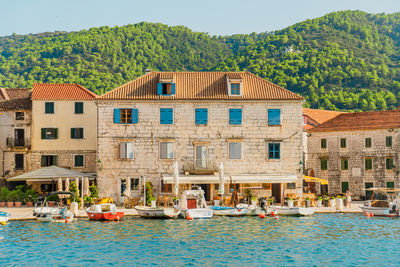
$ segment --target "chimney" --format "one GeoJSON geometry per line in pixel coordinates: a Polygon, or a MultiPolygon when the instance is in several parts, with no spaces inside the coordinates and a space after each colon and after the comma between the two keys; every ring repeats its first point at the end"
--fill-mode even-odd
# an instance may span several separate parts
{"type": "Polygon", "coordinates": [[[152,72],[151,69],[146,69],[145,71],[145,75],[146,75],[152,72]]]}

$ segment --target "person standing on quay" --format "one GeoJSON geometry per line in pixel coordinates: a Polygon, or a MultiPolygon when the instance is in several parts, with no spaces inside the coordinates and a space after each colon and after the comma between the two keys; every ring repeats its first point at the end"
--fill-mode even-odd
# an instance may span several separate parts
{"type": "Polygon", "coordinates": [[[351,192],[348,190],[346,190],[346,199],[347,201],[346,206],[351,208],[351,192]]]}

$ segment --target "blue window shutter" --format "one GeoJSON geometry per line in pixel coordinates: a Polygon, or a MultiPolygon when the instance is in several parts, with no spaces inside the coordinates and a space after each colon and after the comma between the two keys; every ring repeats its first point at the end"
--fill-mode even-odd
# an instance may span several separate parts
{"type": "Polygon", "coordinates": [[[241,125],[242,123],[242,109],[230,109],[229,112],[229,123],[233,125],[241,125]]]}
{"type": "Polygon", "coordinates": [[[138,122],[138,109],[132,109],[132,124],[137,124],[138,122]]]}
{"type": "Polygon", "coordinates": [[[207,109],[203,109],[202,114],[203,114],[202,118],[203,120],[203,124],[208,124],[208,111],[207,109]]]}
{"type": "Polygon", "coordinates": [[[175,90],[176,85],[177,84],[173,83],[171,85],[171,95],[175,95],[176,89],[175,90]]]}
{"type": "Polygon", "coordinates": [[[171,108],[161,108],[160,111],[160,124],[173,124],[173,109],[171,108]]]}
{"type": "Polygon", "coordinates": [[[195,124],[201,124],[201,109],[195,109],[195,124]]]}
{"type": "Polygon", "coordinates": [[[120,109],[114,109],[114,123],[120,123],[120,109]]]}
{"type": "Polygon", "coordinates": [[[268,109],[268,124],[271,125],[281,125],[281,110],[279,109],[268,109]]]}
{"type": "Polygon", "coordinates": [[[160,109],[160,124],[166,124],[166,118],[165,113],[166,113],[165,109],[160,109]]]}
{"type": "Polygon", "coordinates": [[[173,124],[173,109],[168,109],[168,113],[167,111],[168,116],[167,120],[168,124],[173,124]]]}
{"type": "Polygon", "coordinates": [[[157,95],[162,95],[162,83],[157,83],[157,95]]]}
{"type": "Polygon", "coordinates": [[[208,112],[208,110],[206,109],[195,109],[195,124],[207,124],[208,112]]]}

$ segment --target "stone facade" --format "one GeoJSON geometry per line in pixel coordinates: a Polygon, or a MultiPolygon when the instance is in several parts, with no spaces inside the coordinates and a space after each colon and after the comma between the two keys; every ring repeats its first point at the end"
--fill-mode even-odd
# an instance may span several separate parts
{"type": "MultiPolygon", "coordinates": [[[[156,191],[160,192],[161,180],[162,175],[171,175],[173,162],[177,160],[180,173],[188,172],[195,161],[195,144],[201,144],[207,147],[207,167],[210,172],[217,171],[218,163],[223,162],[226,176],[248,174],[258,175],[265,174],[297,175],[300,179],[302,151],[302,101],[182,101],[165,100],[161,101],[117,101],[97,100],[98,110],[98,145],[97,149],[98,157],[98,174],[97,179],[100,196],[111,196],[116,199],[120,199],[121,180],[130,177],[138,178],[143,176],[152,181],[156,191]],[[138,108],[138,124],[115,124],[113,120],[113,110],[120,108],[138,108]],[[173,143],[174,159],[160,159],[159,149],[161,141],[168,141],[173,143]],[[132,160],[119,158],[119,142],[132,142],[134,155],[132,160]],[[229,108],[241,108],[243,112],[243,120],[242,125],[229,125],[229,108]],[[268,126],[267,120],[268,109],[281,109],[281,126],[268,126]],[[229,159],[228,152],[229,142],[242,142],[242,159],[229,159]],[[199,125],[195,124],[195,108],[208,108],[208,125],[199,125]],[[173,108],[173,125],[160,124],[160,108],[173,108]],[[268,142],[281,143],[280,159],[268,160],[268,142]]],[[[298,182],[297,187],[301,187],[302,182],[298,182]]]]}
{"type": "Polygon", "coordinates": [[[32,152],[30,156],[31,166],[30,165],[31,170],[35,170],[41,168],[41,157],[44,155],[57,155],[57,166],[71,169],[86,173],[96,173],[96,150],[47,150],[45,151],[36,151],[32,152]],[[84,155],[84,167],[74,167],[74,155],[84,155]]]}
{"type": "Polygon", "coordinates": [[[308,160],[306,164],[306,169],[310,171],[313,170],[316,177],[328,179],[329,183],[329,194],[335,194],[342,193],[342,182],[348,182],[349,189],[355,198],[364,198],[366,194],[365,188],[370,186],[377,187],[387,187],[389,183],[393,182],[396,188],[400,188],[399,171],[399,155],[400,149],[398,129],[378,129],[374,130],[361,130],[326,132],[310,132],[308,135],[307,147],[308,151],[308,160]],[[366,170],[365,158],[372,158],[372,170],[366,170]],[[393,168],[389,169],[386,168],[386,158],[393,158],[393,168]],[[342,170],[341,163],[342,159],[348,159],[348,170],[342,170]],[[321,170],[321,159],[327,159],[327,170],[321,170]],[[392,137],[392,143],[391,147],[386,146],[386,137],[392,137]],[[326,139],[327,144],[326,148],[321,148],[321,139],[326,139]],[[340,144],[342,138],[346,138],[346,147],[342,148],[340,144]],[[371,147],[366,147],[366,138],[371,138],[371,147]]]}

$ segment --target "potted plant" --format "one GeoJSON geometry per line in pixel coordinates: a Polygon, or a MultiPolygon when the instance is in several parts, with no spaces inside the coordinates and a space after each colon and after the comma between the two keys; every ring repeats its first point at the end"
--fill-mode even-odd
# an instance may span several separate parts
{"type": "Polygon", "coordinates": [[[7,202],[7,207],[14,207],[14,201],[18,200],[17,199],[17,194],[19,193],[15,190],[11,191],[10,191],[8,195],[7,202]]]}
{"type": "Polygon", "coordinates": [[[329,206],[331,207],[335,207],[335,197],[334,196],[330,198],[332,199],[329,199],[329,206]]]}
{"type": "Polygon", "coordinates": [[[5,207],[6,205],[6,204],[8,197],[9,191],[7,187],[1,187],[0,192],[0,207],[5,207]]]}
{"type": "Polygon", "coordinates": [[[270,197],[269,199],[268,197],[268,205],[270,206],[274,205],[275,198],[274,197],[270,197]]]}
{"type": "Polygon", "coordinates": [[[293,208],[294,204],[293,198],[292,197],[288,197],[287,200],[288,206],[289,208],[293,208]]]}
{"type": "Polygon", "coordinates": [[[258,200],[256,196],[252,196],[251,199],[251,205],[253,206],[257,206],[257,202],[258,200]]]}
{"type": "Polygon", "coordinates": [[[55,203],[59,201],[59,197],[56,195],[52,195],[48,197],[47,198],[48,206],[51,207],[55,206],[55,203]]]}
{"type": "Polygon", "coordinates": [[[306,197],[305,200],[305,205],[307,208],[311,206],[311,201],[309,197],[306,197]]]}
{"type": "Polygon", "coordinates": [[[33,201],[37,200],[37,193],[32,189],[27,189],[25,192],[25,201],[24,199],[26,207],[33,207],[33,201]]]}
{"type": "Polygon", "coordinates": [[[316,198],[317,202],[317,207],[322,207],[322,197],[320,196],[318,196],[317,200],[316,198]]]}
{"type": "Polygon", "coordinates": [[[19,189],[14,190],[16,191],[16,198],[14,203],[15,207],[20,207],[22,206],[22,202],[25,198],[25,192],[19,189]]]}
{"type": "Polygon", "coordinates": [[[157,206],[157,199],[155,197],[151,197],[150,201],[151,199],[151,207],[154,208],[157,206]]]}
{"type": "Polygon", "coordinates": [[[151,203],[153,196],[153,186],[151,182],[146,182],[146,187],[145,185],[146,193],[146,203],[147,205],[151,205],[151,203]]]}
{"type": "Polygon", "coordinates": [[[215,196],[213,200],[215,206],[219,206],[220,204],[220,197],[219,196],[215,196]]]}

